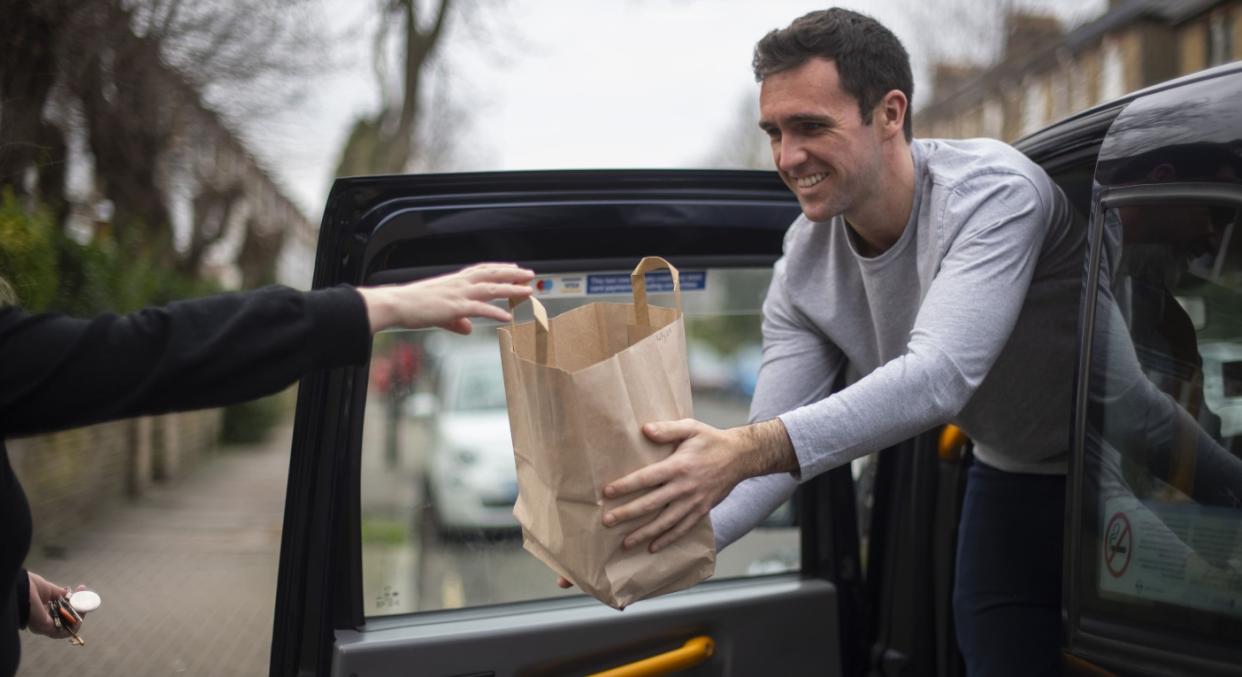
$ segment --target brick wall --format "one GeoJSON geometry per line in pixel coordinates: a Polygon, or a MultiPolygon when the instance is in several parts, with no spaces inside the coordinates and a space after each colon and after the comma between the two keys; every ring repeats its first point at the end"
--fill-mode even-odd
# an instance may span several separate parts
{"type": "Polygon", "coordinates": [[[55,549],[67,544],[76,528],[87,523],[110,503],[139,495],[154,482],[172,481],[184,474],[218,445],[221,410],[205,410],[112,422],[47,435],[7,440],[10,460],[28,496],[33,514],[35,543],[47,549],[55,549]]]}

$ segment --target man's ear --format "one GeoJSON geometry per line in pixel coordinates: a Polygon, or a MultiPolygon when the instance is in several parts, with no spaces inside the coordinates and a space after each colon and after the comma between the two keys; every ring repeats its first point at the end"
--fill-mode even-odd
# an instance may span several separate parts
{"type": "Polygon", "coordinates": [[[903,127],[909,104],[906,95],[899,90],[894,89],[888,92],[879,102],[873,115],[873,124],[878,124],[883,127],[883,136],[886,140],[897,134],[905,135],[903,127]]]}

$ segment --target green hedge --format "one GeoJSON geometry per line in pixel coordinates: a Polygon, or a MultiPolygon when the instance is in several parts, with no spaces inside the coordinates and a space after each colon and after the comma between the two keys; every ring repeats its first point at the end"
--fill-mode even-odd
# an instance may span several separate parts
{"type": "MultiPolygon", "coordinates": [[[[159,255],[159,243],[142,242],[139,234],[150,231],[135,224],[118,222],[86,245],[65,236],[51,207],[16,197],[9,187],[0,192],[0,276],[12,286],[18,304],[31,312],[56,311],[84,318],[107,312],[123,313],[184,298],[191,298],[221,291],[217,283],[188,276],[159,255]]],[[[224,415],[223,439],[232,442],[256,442],[264,439],[274,424],[286,414],[280,395],[226,408],[224,415]]]]}
{"type": "Polygon", "coordinates": [[[8,187],[0,195],[0,273],[11,285],[20,303],[30,310],[39,311],[51,308],[57,296],[59,274],[58,239],[54,216],[46,207],[39,205],[32,211],[27,210],[8,187]]]}

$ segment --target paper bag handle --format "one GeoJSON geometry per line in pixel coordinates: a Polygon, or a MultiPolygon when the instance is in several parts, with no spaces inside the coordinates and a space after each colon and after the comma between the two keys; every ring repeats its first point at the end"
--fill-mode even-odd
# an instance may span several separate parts
{"type": "Polygon", "coordinates": [[[636,323],[641,326],[651,326],[650,322],[645,281],[645,273],[662,268],[667,268],[670,272],[673,283],[673,289],[676,307],[681,311],[681,304],[679,278],[679,272],[675,267],[663,258],[656,256],[649,256],[642,259],[631,274],[631,280],[636,318],[636,323]]]}
{"type": "MultiPolygon", "coordinates": [[[[529,301],[532,305],[532,309],[536,327],[535,333],[536,345],[536,363],[548,365],[548,347],[549,325],[546,309],[536,298],[530,296],[523,299],[513,298],[508,298],[508,305],[511,313],[519,305],[525,301],[529,301]]],[[[516,338],[516,319],[511,314],[511,328],[516,338]]]]}

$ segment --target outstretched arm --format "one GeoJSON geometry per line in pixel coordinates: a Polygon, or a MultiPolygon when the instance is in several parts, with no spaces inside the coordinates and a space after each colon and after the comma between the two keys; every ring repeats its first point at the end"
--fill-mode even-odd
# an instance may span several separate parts
{"type": "Polygon", "coordinates": [[[224,405],[275,393],[312,370],[364,363],[370,348],[370,333],[390,327],[420,328],[441,326],[464,334],[471,330],[470,315],[506,321],[510,314],[486,301],[528,295],[533,272],[505,264],[485,264],[448,275],[412,283],[357,290],[346,285],[307,292],[277,287],[178,302],[125,315],[105,314],[87,321],[55,314],[29,315],[14,307],[0,309],[0,428],[3,434],[31,434],[131,416],[224,405]]]}
{"type": "Polygon", "coordinates": [[[534,273],[511,264],[490,263],[473,266],[454,273],[408,284],[358,288],[365,302],[371,332],[375,333],[387,328],[398,327],[409,329],[439,327],[462,334],[469,334],[472,328],[470,317],[482,317],[503,322],[509,321],[510,315],[503,308],[489,304],[490,300],[528,296],[532,289],[527,285],[534,273]]]}

